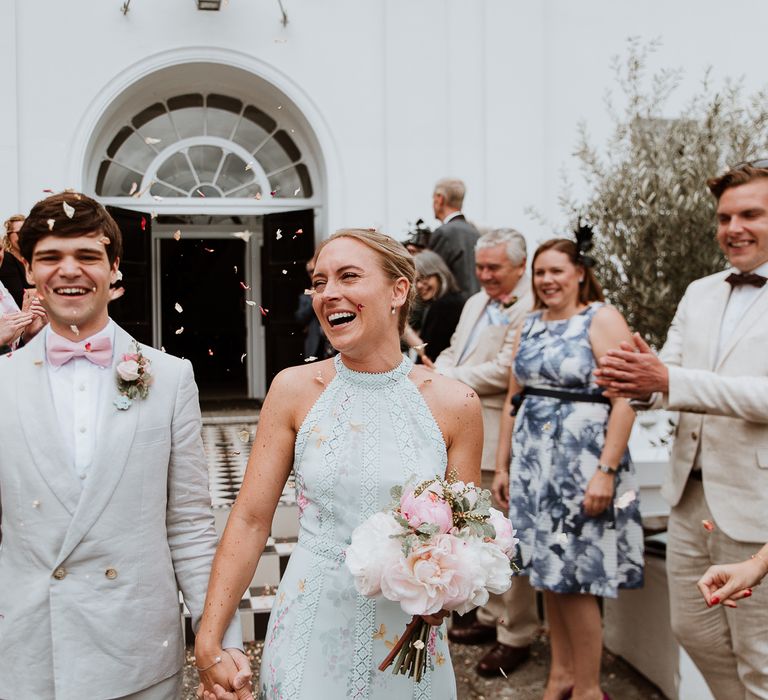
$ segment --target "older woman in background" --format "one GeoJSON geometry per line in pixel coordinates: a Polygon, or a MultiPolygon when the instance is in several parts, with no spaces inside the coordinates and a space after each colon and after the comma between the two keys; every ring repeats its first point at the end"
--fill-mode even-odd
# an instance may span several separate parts
{"type": "Polygon", "coordinates": [[[421,303],[416,324],[418,332],[406,329],[406,339],[409,345],[416,348],[421,362],[429,366],[444,349],[448,347],[467,297],[460,291],[453,275],[441,257],[432,251],[426,250],[414,256],[416,268],[416,290],[418,299],[421,303]]]}
{"type": "Polygon", "coordinates": [[[543,589],[551,639],[552,661],[543,700],[605,700],[600,684],[602,629],[597,596],[616,597],[619,588],[638,588],[643,582],[642,530],[636,494],[638,488],[627,449],[634,414],[626,399],[606,399],[592,377],[598,361],[609,349],[632,337],[624,319],[616,309],[603,303],[603,294],[586,258],[571,239],[553,239],[540,245],[533,258],[534,309],[518,333],[505,410],[502,415],[493,491],[500,504],[509,503],[510,517],[521,540],[522,571],[536,588],[543,589]]]}

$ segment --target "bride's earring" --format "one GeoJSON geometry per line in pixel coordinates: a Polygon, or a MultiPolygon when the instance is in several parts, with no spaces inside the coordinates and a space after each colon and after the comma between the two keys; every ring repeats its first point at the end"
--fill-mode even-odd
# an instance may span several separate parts
{"type": "Polygon", "coordinates": [[[395,315],[396,313],[396,307],[393,305],[391,308],[391,315],[395,315]]]}

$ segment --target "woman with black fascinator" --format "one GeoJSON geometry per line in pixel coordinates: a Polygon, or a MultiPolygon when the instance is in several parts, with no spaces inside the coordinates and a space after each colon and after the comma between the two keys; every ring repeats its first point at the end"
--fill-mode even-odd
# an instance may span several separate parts
{"type": "Polygon", "coordinates": [[[632,338],[622,314],[605,302],[601,288],[593,273],[594,260],[588,256],[593,232],[581,225],[574,239],[552,239],[539,246],[533,258],[534,309],[518,331],[505,411],[502,415],[493,491],[500,503],[508,504],[510,517],[520,536],[521,574],[530,576],[532,586],[543,589],[552,649],[552,662],[543,700],[600,700],[607,697],[600,688],[602,628],[597,596],[616,597],[619,588],[637,588],[643,584],[643,541],[634,470],[626,447],[635,415],[625,399],[608,399],[594,382],[593,373],[606,350],[632,338]]]}

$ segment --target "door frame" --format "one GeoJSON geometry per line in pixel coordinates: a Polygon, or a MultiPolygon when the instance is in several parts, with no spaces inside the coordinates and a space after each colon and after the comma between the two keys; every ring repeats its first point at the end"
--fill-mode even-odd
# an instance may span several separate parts
{"type": "Polygon", "coordinates": [[[180,230],[183,238],[221,240],[234,238],[236,233],[250,232],[251,236],[245,243],[245,262],[244,281],[250,288],[248,298],[255,302],[254,306],[246,305],[246,350],[247,398],[264,398],[266,391],[265,343],[264,327],[262,323],[259,308],[262,304],[260,271],[261,259],[261,248],[263,241],[263,216],[256,216],[253,224],[247,227],[234,225],[194,225],[152,224],[152,268],[153,288],[152,297],[153,319],[153,339],[155,347],[161,347],[162,312],[161,285],[162,266],[160,241],[174,238],[175,231],[180,230]]]}

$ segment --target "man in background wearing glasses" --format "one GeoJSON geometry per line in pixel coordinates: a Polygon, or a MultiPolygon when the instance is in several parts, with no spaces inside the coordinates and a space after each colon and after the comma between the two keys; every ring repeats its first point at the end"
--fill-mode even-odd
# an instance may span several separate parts
{"type": "Polygon", "coordinates": [[[609,352],[596,374],[607,395],[629,397],[638,409],[662,407],[680,412],[667,478],[662,492],[672,507],[668,529],[667,564],[673,632],[703,674],[717,700],[768,698],[768,587],[739,602],[738,610],[721,605],[714,597],[708,610],[696,587],[697,580],[711,564],[748,559],[768,538],[768,284],[768,159],[738,165],[706,183],[717,200],[717,239],[732,268],[692,282],[681,300],[659,358],[635,333],[635,343],[609,352]]]}

